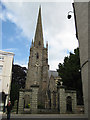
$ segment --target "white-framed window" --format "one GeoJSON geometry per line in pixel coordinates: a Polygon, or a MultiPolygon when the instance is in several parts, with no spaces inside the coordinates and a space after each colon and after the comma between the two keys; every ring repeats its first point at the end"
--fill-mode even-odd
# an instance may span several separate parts
{"type": "Polygon", "coordinates": [[[2,80],[0,78],[0,93],[2,90],[2,80]]]}
{"type": "Polygon", "coordinates": [[[1,83],[1,78],[0,80],[0,85],[1,83]]]}
{"type": "Polygon", "coordinates": [[[4,55],[0,56],[0,60],[4,60],[4,56],[2,56],[4,55]]]}
{"type": "Polygon", "coordinates": [[[2,74],[2,71],[3,65],[0,65],[0,74],[2,74]]]}

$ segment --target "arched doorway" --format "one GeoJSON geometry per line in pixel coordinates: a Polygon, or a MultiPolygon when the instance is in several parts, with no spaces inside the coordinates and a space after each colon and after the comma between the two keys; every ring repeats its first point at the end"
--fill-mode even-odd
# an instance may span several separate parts
{"type": "Polygon", "coordinates": [[[30,108],[30,97],[27,93],[24,97],[24,108],[30,108]]]}
{"type": "Polygon", "coordinates": [[[66,99],[66,108],[67,112],[72,112],[72,99],[69,95],[66,99]]]}

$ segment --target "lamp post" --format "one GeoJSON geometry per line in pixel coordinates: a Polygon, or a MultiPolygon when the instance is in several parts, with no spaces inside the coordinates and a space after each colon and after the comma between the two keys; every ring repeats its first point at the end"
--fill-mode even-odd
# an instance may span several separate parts
{"type": "Polygon", "coordinates": [[[75,13],[73,11],[69,11],[68,14],[67,18],[70,19],[72,17],[70,13],[75,13]]]}

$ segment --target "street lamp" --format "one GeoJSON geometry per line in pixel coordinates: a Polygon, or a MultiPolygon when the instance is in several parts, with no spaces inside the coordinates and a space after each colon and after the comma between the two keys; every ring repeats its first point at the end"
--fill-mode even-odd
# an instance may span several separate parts
{"type": "Polygon", "coordinates": [[[67,18],[70,19],[72,17],[69,13],[74,13],[71,11],[69,11],[68,14],[67,18]]]}

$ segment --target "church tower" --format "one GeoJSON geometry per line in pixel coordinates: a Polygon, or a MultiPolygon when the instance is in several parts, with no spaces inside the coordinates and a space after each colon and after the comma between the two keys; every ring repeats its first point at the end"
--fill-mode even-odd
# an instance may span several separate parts
{"type": "Polygon", "coordinates": [[[48,44],[45,45],[47,46],[45,49],[44,45],[43,32],[42,27],[41,12],[41,6],[39,9],[39,12],[38,16],[36,29],[35,33],[34,42],[32,39],[32,44],[30,50],[30,54],[29,58],[28,69],[26,83],[25,89],[30,89],[30,86],[34,84],[38,84],[39,85],[38,100],[38,104],[41,104],[41,102],[44,106],[45,102],[45,94],[47,89],[48,77],[48,44]]]}

